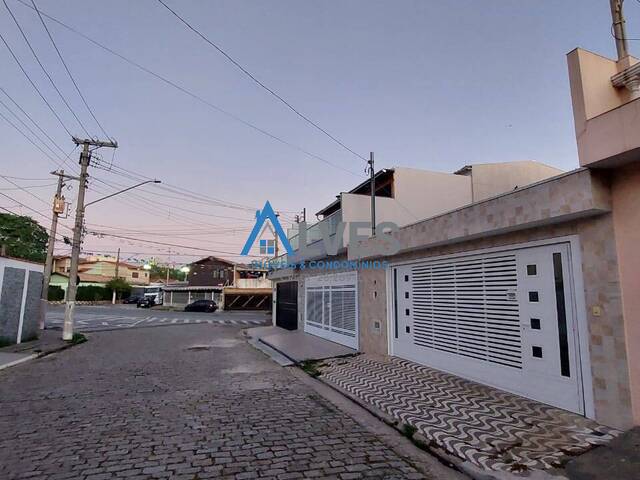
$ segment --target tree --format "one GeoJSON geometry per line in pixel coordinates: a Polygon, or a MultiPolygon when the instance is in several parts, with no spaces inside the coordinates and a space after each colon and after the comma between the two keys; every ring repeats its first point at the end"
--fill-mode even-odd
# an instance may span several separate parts
{"type": "Polygon", "coordinates": [[[127,281],[122,278],[113,278],[106,284],[106,288],[112,292],[115,291],[117,298],[122,298],[127,296],[130,294],[132,287],[127,281]]]}
{"type": "Polygon", "coordinates": [[[166,281],[167,269],[169,269],[169,276],[170,280],[176,280],[181,281],[186,279],[186,273],[174,268],[170,268],[166,266],[159,265],[156,263],[150,263],[151,268],[150,271],[150,281],[166,281]]]}
{"type": "Polygon", "coordinates": [[[47,244],[49,237],[46,230],[34,220],[30,217],[11,214],[0,213],[0,245],[6,246],[6,254],[10,256],[27,260],[44,263],[46,257],[47,244]]]}

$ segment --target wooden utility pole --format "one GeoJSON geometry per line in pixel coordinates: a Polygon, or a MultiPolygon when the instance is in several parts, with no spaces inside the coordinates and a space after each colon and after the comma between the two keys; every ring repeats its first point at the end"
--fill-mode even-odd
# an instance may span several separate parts
{"type": "Polygon", "coordinates": [[[117,148],[117,142],[113,141],[102,141],[91,139],[80,139],[73,136],[73,140],[76,145],[82,145],[82,151],[80,155],[80,161],[81,171],[79,179],[79,183],[72,248],[68,287],[62,338],[68,341],[73,338],[74,321],[75,303],[77,290],[78,270],[79,259],[81,247],[84,223],[84,214],[85,206],[84,201],[88,180],[88,168],[90,163],[91,155],[90,147],[92,146],[97,148],[102,147],[117,148]]]}
{"type": "Polygon", "coordinates": [[[79,179],[76,177],[65,175],[64,170],[51,172],[52,175],[58,176],[58,180],[56,192],[53,201],[52,211],[53,215],[52,218],[46,257],[42,290],[41,295],[41,306],[39,322],[39,327],[41,330],[45,328],[45,320],[48,298],[48,289],[53,268],[53,260],[56,234],[59,215],[64,213],[66,206],[64,198],[62,195],[62,190],[65,185],[64,179],[79,179]]]}
{"type": "Polygon", "coordinates": [[[613,31],[616,43],[616,47],[619,61],[629,56],[628,47],[628,41],[626,35],[626,31],[625,20],[623,10],[623,0],[610,0],[610,4],[613,24],[613,31]]]}
{"type": "MultiPolygon", "coordinates": [[[[118,248],[117,253],[115,268],[115,279],[118,279],[119,271],[120,252],[120,248],[118,248]]],[[[112,304],[116,304],[116,289],[114,289],[112,293],[112,304]]]]}
{"type": "Polygon", "coordinates": [[[375,178],[374,157],[374,153],[370,151],[370,158],[368,162],[368,168],[370,176],[371,202],[371,231],[373,237],[376,233],[376,222],[375,189],[375,178]]]}

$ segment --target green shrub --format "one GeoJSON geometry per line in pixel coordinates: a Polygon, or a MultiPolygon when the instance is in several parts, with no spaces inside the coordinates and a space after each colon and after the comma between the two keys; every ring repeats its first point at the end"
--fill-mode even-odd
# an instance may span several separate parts
{"type": "Polygon", "coordinates": [[[50,285],[48,288],[48,300],[51,301],[59,301],[64,300],[65,293],[62,287],[55,285],[50,285]]]}
{"type": "Polygon", "coordinates": [[[110,290],[105,287],[89,285],[90,286],[79,286],[77,290],[76,299],[78,301],[97,301],[110,300],[112,295],[110,290]]]}

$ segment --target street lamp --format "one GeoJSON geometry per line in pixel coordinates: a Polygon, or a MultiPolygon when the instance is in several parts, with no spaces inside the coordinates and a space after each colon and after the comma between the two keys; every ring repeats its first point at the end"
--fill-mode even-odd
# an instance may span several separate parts
{"type": "Polygon", "coordinates": [[[120,194],[138,187],[147,184],[151,183],[158,184],[162,181],[155,179],[152,180],[148,180],[134,185],[106,196],[85,204],[85,208],[93,204],[120,194]]]}

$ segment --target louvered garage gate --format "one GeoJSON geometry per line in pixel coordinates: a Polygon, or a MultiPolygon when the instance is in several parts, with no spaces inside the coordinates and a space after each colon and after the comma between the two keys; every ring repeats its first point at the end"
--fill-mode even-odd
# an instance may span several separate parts
{"type": "Polygon", "coordinates": [[[391,271],[393,288],[392,354],[572,411],[584,413],[578,358],[572,271],[570,267],[570,247],[568,243],[421,261],[412,264],[393,267],[391,271]]]}
{"type": "Polygon", "coordinates": [[[305,331],[352,348],[358,349],[358,316],[357,293],[357,273],[353,272],[343,273],[311,277],[306,280],[305,287],[305,331]]]}

